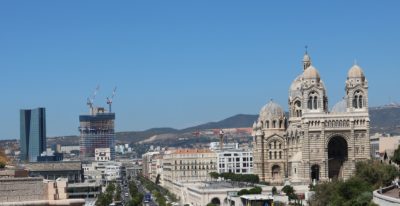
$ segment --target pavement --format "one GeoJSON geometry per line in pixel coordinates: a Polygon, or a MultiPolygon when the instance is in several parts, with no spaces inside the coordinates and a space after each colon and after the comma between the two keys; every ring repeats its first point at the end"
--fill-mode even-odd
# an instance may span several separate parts
{"type": "Polygon", "coordinates": [[[400,198],[399,194],[400,190],[399,188],[394,188],[390,190],[383,193],[383,195],[395,198],[400,198]]]}

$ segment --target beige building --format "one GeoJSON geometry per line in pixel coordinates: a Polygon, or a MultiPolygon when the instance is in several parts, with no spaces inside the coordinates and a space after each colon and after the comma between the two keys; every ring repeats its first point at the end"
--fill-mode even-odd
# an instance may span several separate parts
{"type": "Polygon", "coordinates": [[[54,205],[77,206],[81,206],[85,204],[85,199],[68,199],[67,190],[67,179],[45,180],[40,177],[24,177],[20,178],[0,178],[0,206],[18,206],[22,205],[29,206],[54,205]]]}
{"type": "Polygon", "coordinates": [[[400,136],[380,136],[379,139],[379,154],[383,157],[385,153],[386,153],[388,157],[392,157],[394,153],[394,152],[398,147],[400,143],[400,136]]]}
{"type": "Polygon", "coordinates": [[[310,183],[313,179],[320,180],[326,180],[334,178],[349,178],[355,169],[355,162],[370,159],[369,124],[368,101],[368,83],[363,71],[358,65],[351,66],[345,82],[345,92],[343,100],[339,101],[329,112],[328,107],[328,98],[326,89],[317,69],[312,65],[310,56],[306,53],[303,59],[303,71],[292,83],[289,89],[289,98],[288,103],[289,113],[288,118],[277,103],[271,101],[261,109],[259,117],[253,126],[254,148],[254,172],[264,181],[280,183],[286,179],[296,182],[310,183]]]}
{"type": "Polygon", "coordinates": [[[204,181],[210,179],[209,174],[211,172],[217,172],[217,154],[209,149],[179,149],[168,153],[164,154],[163,161],[163,179],[165,187],[169,189],[173,190],[174,186],[177,182],[195,182],[204,181]]]}

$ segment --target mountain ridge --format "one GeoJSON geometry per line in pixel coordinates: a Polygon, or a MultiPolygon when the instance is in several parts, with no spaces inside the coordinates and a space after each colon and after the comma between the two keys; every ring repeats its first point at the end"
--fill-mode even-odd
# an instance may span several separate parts
{"type": "MultiPolygon", "coordinates": [[[[208,129],[231,128],[237,128],[252,127],[254,121],[256,121],[259,115],[253,114],[237,114],[219,121],[213,122],[209,122],[202,124],[182,129],[177,129],[169,127],[160,127],[152,128],[142,131],[128,131],[116,132],[116,139],[117,143],[121,142],[131,142],[133,143],[142,141],[155,135],[166,135],[171,136],[171,134],[175,134],[177,136],[202,130],[208,129]]],[[[375,107],[369,109],[371,122],[370,133],[372,134],[377,132],[381,133],[400,134],[400,107],[375,107]]],[[[73,137],[63,138],[64,139],[75,139],[74,142],[78,141],[78,135],[73,137]]],[[[60,137],[52,137],[55,138],[60,139],[60,137]]]]}

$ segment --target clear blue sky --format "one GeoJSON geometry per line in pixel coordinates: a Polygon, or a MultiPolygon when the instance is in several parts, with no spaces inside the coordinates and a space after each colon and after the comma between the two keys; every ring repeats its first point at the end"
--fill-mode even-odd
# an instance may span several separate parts
{"type": "Polygon", "coordinates": [[[110,95],[114,86],[118,87],[113,109],[117,114],[116,131],[143,130],[153,127],[170,127],[181,128],[211,121],[217,121],[238,113],[256,114],[269,99],[273,98],[286,109],[289,84],[301,71],[301,61],[304,51],[304,45],[308,45],[313,62],[327,86],[330,107],[344,96],[344,84],[348,70],[356,59],[366,73],[370,88],[370,106],[388,104],[390,98],[394,101],[400,101],[399,91],[400,83],[400,1],[190,1],[0,1],[0,79],[1,107],[0,138],[19,138],[19,109],[24,108],[46,107],[48,136],[78,134],[78,115],[87,112],[86,98],[91,95],[96,85],[100,84],[100,91],[94,103],[106,106],[105,98],[110,95]]]}

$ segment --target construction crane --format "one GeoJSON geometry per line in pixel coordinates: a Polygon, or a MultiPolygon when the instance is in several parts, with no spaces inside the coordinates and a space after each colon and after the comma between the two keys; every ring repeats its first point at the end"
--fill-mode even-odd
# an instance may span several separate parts
{"type": "Polygon", "coordinates": [[[114,87],[114,88],[111,98],[107,97],[107,103],[109,106],[109,111],[111,114],[112,110],[112,107],[113,99],[115,95],[117,87],[114,87]]]}
{"type": "Polygon", "coordinates": [[[100,86],[98,85],[95,90],[92,96],[87,98],[87,105],[88,105],[90,110],[90,114],[94,115],[93,114],[94,112],[93,110],[94,100],[100,88],[100,86]]]}

